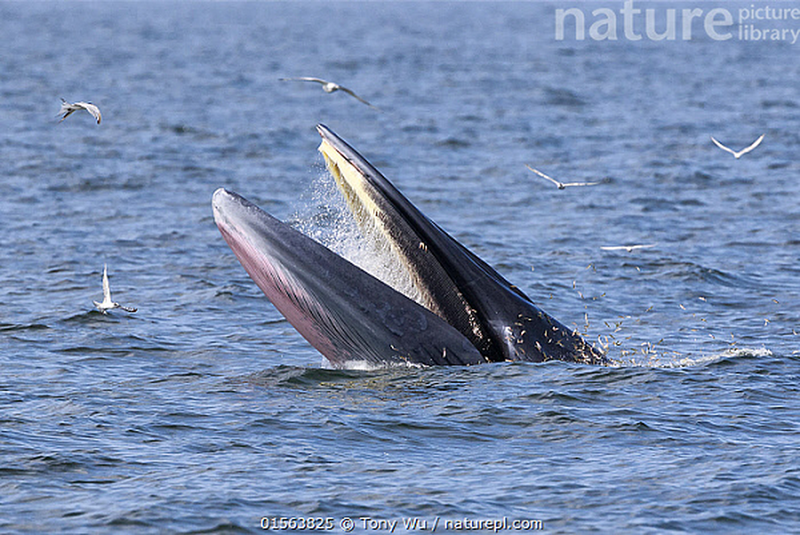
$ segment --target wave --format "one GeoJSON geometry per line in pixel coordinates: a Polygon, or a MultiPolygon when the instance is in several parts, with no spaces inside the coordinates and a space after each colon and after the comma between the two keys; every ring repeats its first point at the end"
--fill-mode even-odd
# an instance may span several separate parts
{"type": "Polygon", "coordinates": [[[729,359],[746,358],[761,358],[774,356],[770,349],[763,348],[730,348],[718,353],[694,356],[683,356],[677,353],[654,355],[645,355],[640,359],[633,358],[629,359],[612,360],[612,367],[681,368],[702,366],[729,359]]]}

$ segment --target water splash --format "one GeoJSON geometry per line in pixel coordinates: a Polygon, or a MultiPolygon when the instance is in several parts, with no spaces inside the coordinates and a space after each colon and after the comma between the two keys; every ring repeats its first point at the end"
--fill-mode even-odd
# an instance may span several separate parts
{"type": "Polygon", "coordinates": [[[771,350],[763,348],[730,348],[720,352],[695,356],[685,356],[679,353],[673,352],[666,354],[655,354],[647,355],[641,358],[613,359],[611,366],[624,368],[631,367],[670,368],[682,368],[702,366],[726,359],[748,357],[760,358],[774,356],[771,350]]]}
{"type": "Polygon", "coordinates": [[[365,232],[360,230],[346,204],[333,178],[328,172],[324,171],[312,184],[309,192],[303,195],[303,203],[290,222],[295,228],[416,302],[422,303],[421,294],[407,271],[403,268],[400,259],[376,227],[365,232]]]}

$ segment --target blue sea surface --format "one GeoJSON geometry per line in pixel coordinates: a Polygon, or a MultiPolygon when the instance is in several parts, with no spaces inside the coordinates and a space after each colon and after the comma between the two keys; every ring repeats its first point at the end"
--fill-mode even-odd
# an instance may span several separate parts
{"type": "MultiPolygon", "coordinates": [[[[322,519],[320,531],[378,533],[419,531],[402,522],[415,518],[440,532],[491,531],[490,520],[524,521],[549,533],[800,533],[800,47],[789,40],[714,39],[697,24],[692,39],[626,39],[620,14],[617,40],[591,39],[594,9],[621,10],[622,1],[594,2],[1,2],[0,24],[0,533],[256,533],[268,528],[299,528],[298,518],[322,519]],[[212,220],[211,195],[219,186],[238,192],[279,218],[314,233],[342,215],[341,201],[318,153],[317,123],[324,123],[359,150],[429,217],[527,293],[544,310],[606,349],[614,365],[504,363],[460,368],[333,370],[263,296],[228,248],[212,220]],[[569,6],[585,13],[587,34],[579,40],[570,20],[564,40],[555,39],[556,9],[569,6]],[[380,109],[369,108],[341,91],[327,95],[317,83],[279,81],[282,77],[314,76],[340,82],[380,109]],[[61,98],[98,104],[104,117],[100,126],[83,110],[59,123],[61,98]],[[105,263],[115,300],[139,312],[97,312],[105,263]],[[763,135],[764,143],[738,160],[713,145],[711,136],[738,150],[763,135]],[[526,164],[564,182],[601,182],[596,186],[558,189],[526,168],[526,164]],[[633,250],[603,248],[636,244],[652,246],[633,250]]],[[[739,3],[638,2],[639,9],[654,9],[661,32],[669,10],[726,8],[737,18],[739,3]]],[[[754,27],[800,29],[800,20],[760,21],[754,27]]]]}

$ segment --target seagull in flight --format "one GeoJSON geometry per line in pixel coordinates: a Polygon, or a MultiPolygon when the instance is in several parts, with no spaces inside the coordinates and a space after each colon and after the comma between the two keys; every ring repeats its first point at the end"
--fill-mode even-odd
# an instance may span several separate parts
{"type": "Polygon", "coordinates": [[[104,298],[102,304],[101,302],[93,301],[94,304],[100,312],[107,315],[107,311],[116,308],[120,308],[125,311],[133,313],[137,311],[137,308],[127,307],[123,306],[116,302],[112,301],[109,282],[107,274],[107,265],[104,264],[103,279],[103,292],[104,298]]]}
{"type": "Polygon", "coordinates": [[[713,143],[721,149],[733,155],[737,159],[738,159],[745,154],[753,150],[761,143],[765,136],[763,133],[759,138],[755,140],[752,144],[745,148],[737,152],[727,147],[721,143],[712,136],[711,139],[713,143]]]}
{"type": "Polygon", "coordinates": [[[590,186],[599,184],[601,182],[582,182],[564,183],[560,182],[537,170],[526,164],[526,167],[533,172],[541,177],[546,179],[553,183],[561,190],[565,189],[567,187],[586,186],[590,186]]]}
{"type": "Polygon", "coordinates": [[[611,246],[601,246],[600,249],[608,251],[620,250],[624,250],[630,253],[634,250],[638,249],[642,249],[655,247],[656,244],[648,244],[644,245],[633,245],[611,246]]]}
{"type": "Polygon", "coordinates": [[[101,124],[101,114],[99,108],[95,105],[91,103],[83,102],[69,103],[62,98],[61,99],[62,102],[59,114],[63,113],[62,121],[76,111],[83,109],[90,113],[96,120],[97,124],[101,124]]]}
{"type": "Polygon", "coordinates": [[[280,78],[279,81],[301,81],[318,83],[322,85],[322,89],[327,93],[331,93],[340,90],[350,95],[371,108],[378,110],[378,108],[359,96],[351,90],[336,83],[313,77],[297,77],[293,78],[280,78]]]}

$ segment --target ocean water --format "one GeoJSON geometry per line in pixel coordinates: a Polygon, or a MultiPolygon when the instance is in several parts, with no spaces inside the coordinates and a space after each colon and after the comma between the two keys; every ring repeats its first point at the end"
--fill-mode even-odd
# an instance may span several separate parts
{"type": "MultiPolygon", "coordinates": [[[[623,34],[622,2],[587,3],[169,2],[0,2],[0,237],[0,532],[11,533],[254,533],[315,518],[318,531],[393,532],[492,530],[495,518],[554,533],[800,532],[800,209],[799,42],[743,39],[738,9],[765,3],[635,3],[654,12],[661,32],[669,9],[727,9],[737,21],[731,39],[715,40],[698,24],[691,39],[633,41],[623,34]],[[209,201],[215,188],[226,187],[365,263],[343,220],[342,207],[318,152],[317,122],[331,127],[385,173],[421,210],[531,296],[543,309],[608,349],[611,368],[564,364],[495,364],[469,368],[332,370],[275,310],[242,269],[214,225],[209,201]],[[278,81],[298,75],[339,81],[380,108],[370,108],[341,92],[326,95],[317,84],[278,81]],[[581,41],[568,24],[565,39],[556,39],[556,8],[581,9],[588,31],[581,41]],[[59,98],[95,102],[104,114],[100,126],[82,111],[59,123],[59,98]],[[618,40],[595,40],[588,32],[603,7],[618,13],[618,40]],[[139,311],[98,313],[103,265],[107,263],[114,299],[139,311]],[[596,186],[560,190],[527,170],[527,164],[563,181],[600,181],[596,186]],[[763,134],[763,144],[738,160],[712,145],[711,136],[738,150],[763,134]],[[630,251],[601,248],[634,244],[653,246],[630,251]]],[[[800,21],[756,20],[752,28],[799,30],[800,21]]],[[[391,277],[389,265],[371,267],[391,277]]],[[[642,14],[634,28],[644,36],[642,14]]]]}

